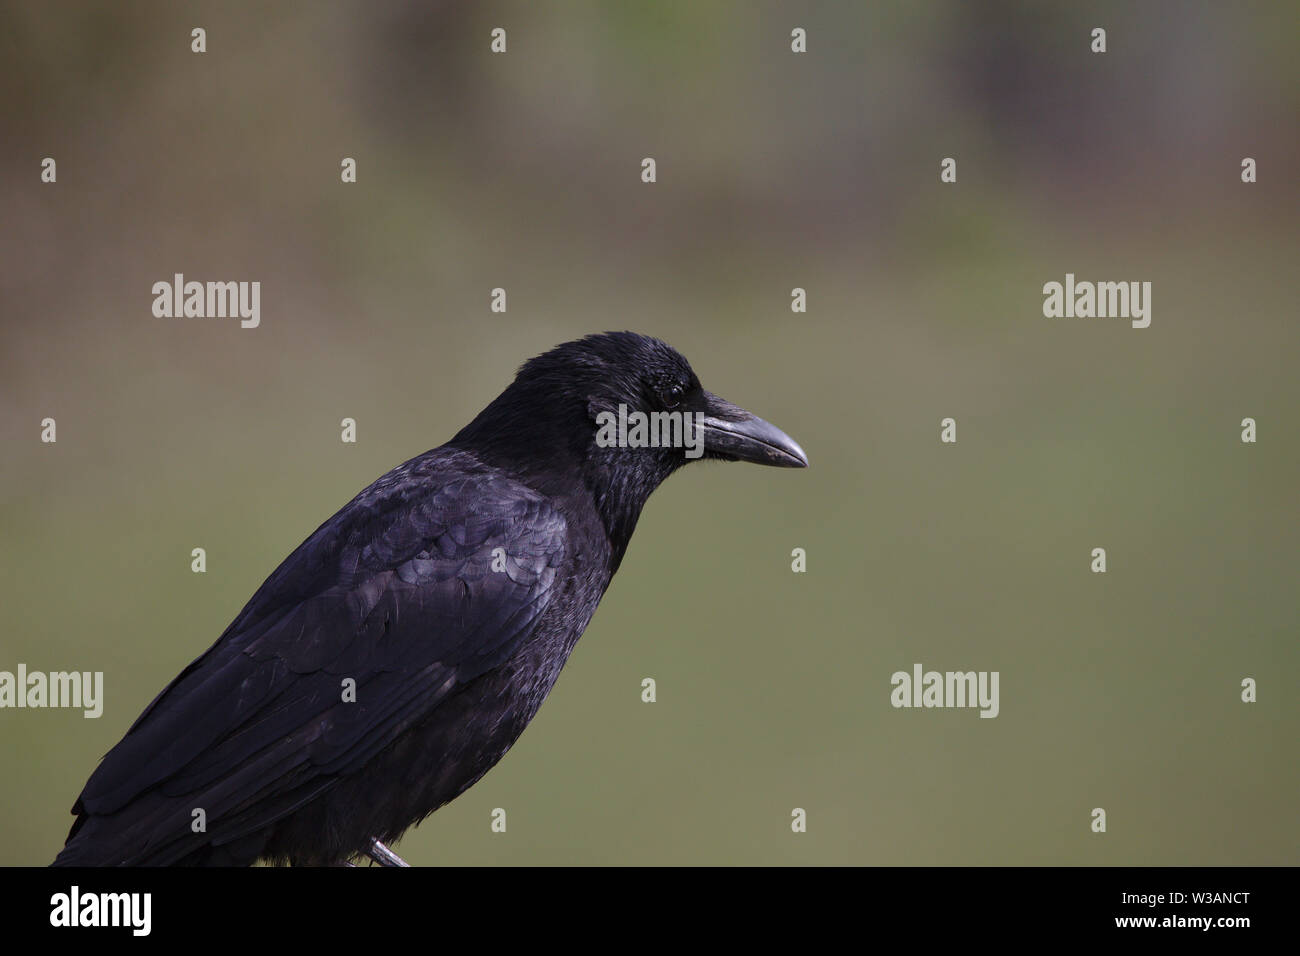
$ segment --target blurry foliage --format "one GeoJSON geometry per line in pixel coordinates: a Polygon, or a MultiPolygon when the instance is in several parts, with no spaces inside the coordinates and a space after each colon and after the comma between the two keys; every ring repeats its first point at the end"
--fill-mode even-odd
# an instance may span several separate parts
{"type": "Polygon", "coordinates": [[[14,2],[1,5],[0,324],[0,667],[105,670],[108,702],[98,722],[66,712],[0,711],[0,863],[45,864],[62,842],[73,800],[96,762],[169,678],[209,645],[281,558],[370,479],[448,437],[499,391],[524,358],[587,331],[634,327],[679,345],[709,387],[781,425],[810,453],[808,472],[702,465],[672,479],[651,501],[623,569],[542,714],[496,770],[402,842],[415,863],[1295,863],[1296,857],[1295,555],[1300,456],[1295,453],[1297,64],[1293,4],[953,3],[318,3],[302,5],[14,2]],[[890,709],[889,674],[914,664],[1001,671],[1002,716],[890,709]],[[149,287],[170,275],[262,281],[262,328],[151,317],[149,287]],[[1154,282],[1154,324],[1043,319],[1041,285],[1064,276],[1154,282]],[[1237,702],[1242,676],[1260,680],[1259,704],[1237,702]],[[1108,575],[1086,573],[1090,548],[1109,551],[1108,575]],[[43,416],[59,419],[58,445],[37,443],[43,416]],[[1107,807],[1111,833],[1088,832],[1091,807],[1107,807]],[[1259,445],[1236,439],[1244,415],[1259,419],[1259,445]],[[938,421],[958,419],[959,444],[939,445],[938,421]],[[510,52],[489,55],[488,32],[506,26],[510,52]],[[358,445],[337,441],[342,416],[358,419],[358,445]],[[1108,29],[1109,53],[1087,52],[1092,26],[1108,29]],[[58,185],[39,184],[41,157],[58,159],[58,185]],[[789,53],[792,26],[809,30],[809,54],[789,53]],[[1259,159],[1260,183],[1239,183],[1244,155],[1259,159]],[[339,184],[341,157],[358,159],[359,183],[339,184]],[[942,157],[958,158],[958,184],[938,183],[942,157]],[[792,807],[809,810],[808,834],[788,832],[792,807]],[[208,54],[189,53],[192,26],[208,29],[208,54]],[[792,287],[808,289],[808,315],[788,311],[792,287]],[[642,157],[658,159],[659,183],[638,182],[642,157]],[[189,573],[193,546],[208,548],[208,574],[189,573]],[[495,286],[509,290],[509,313],[487,312],[495,286]],[[508,808],[509,834],[488,832],[495,806],[508,808]],[[789,573],[794,546],[808,548],[808,574],[789,573]],[[659,703],[639,702],[644,676],[658,680],[659,703]]]}

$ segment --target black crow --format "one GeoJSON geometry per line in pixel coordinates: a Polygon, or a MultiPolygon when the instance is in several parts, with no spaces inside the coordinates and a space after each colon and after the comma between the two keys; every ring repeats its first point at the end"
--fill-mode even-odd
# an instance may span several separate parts
{"type": "Polygon", "coordinates": [[[513,383],[447,444],[407,461],[370,485],[307,538],[268,578],[220,638],[161,692],[95,770],[73,808],[76,819],[54,865],[248,865],[260,859],[303,865],[343,864],[365,855],[389,865],[405,865],[384,846],[476,782],[506,753],[536,713],[617,570],[648,495],[682,464],[699,457],[794,467],[808,464],[802,449],[778,428],[705,391],[684,357],[657,339],[622,331],[570,341],[524,364],[513,383]]]}

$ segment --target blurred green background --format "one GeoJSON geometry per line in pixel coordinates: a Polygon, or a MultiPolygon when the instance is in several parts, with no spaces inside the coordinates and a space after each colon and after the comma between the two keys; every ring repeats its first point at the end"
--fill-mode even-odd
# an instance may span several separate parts
{"type": "Polygon", "coordinates": [[[0,710],[0,863],[45,865],[63,843],[71,804],[94,766],[162,686],[215,639],[282,557],[372,478],[449,437],[505,386],[522,360],[581,333],[628,328],[663,337],[685,352],[707,387],[787,429],[811,456],[803,473],[726,464],[687,468],[652,497],[621,572],[537,720],[486,779],[409,834],[398,849],[418,864],[1293,864],[1298,861],[1297,376],[1297,40],[1294,4],[782,3],[22,3],[0,5],[0,303],[0,669],[104,670],[106,712],[0,710]],[[918,663],[939,670],[1000,670],[1002,714],[891,708],[890,675],[918,663]],[[154,319],[150,286],[179,272],[198,280],[260,280],[261,328],[226,319],[154,319]],[[1151,328],[1116,319],[1046,320],[1041,287],[1065,277],[1153,282],[1151,328]],[[1107,548],[1109,573],[1089,573],[1091,548],[1107,548]],[[507,29],[508,54],[489,53],[489,31],[507,29]],[[489,313],[490,289],[507,289],[509,312],[489,313]],[[358,183],[339,183],[342,157],[357,158],[358,183]],[[38,441],[43,417],[58,419],[57,445],[38,441]],[[1240,703],[1242,677],[1259,681],[1259,703],[1240,703]],[[940,444],[939,421],[957,419],[958,444],[940,444]],[[342,417],[358,420],[358,444],[339,442],[342,417]],[[1089,52],[1092,27],[1108,29],[1108,53],[1089,52]],[[940,184],[939,162],[957,158],[958,183],[940,184]],[[790,312],[791,288],[808,290],[808,314],[790,312]],[[38,181],[44,156],[57,159],[58,184],[38,181]],[[191,548],[207,548],[208,573],[190,572],[191,548]],[[1258,160],[1259,183],[1239,181],[1244,156],[1258,160]],[[808,549],[808,573],[790,573],[793,547],[808,549]],[[808,53],[790,53],[792,28],[808,30],[808,53]],[[192,27],[206,28],[208,53],[190,53],[192,27]],[[1090,832],[1091,808],[1107,809],[1108,833],[1090,832]],[[658,703],[641,703],[641,678],[657,679],[658,703]],[[807,809],[808,833],[791,833],[791,808],[807,809]],[[489,832],[494,807],[508,810],[508,833],[489,832]],[[1245,416],[1258,420],[1258,444],[1238,438],[1245,416]],[[639,181],[645,156],[657,159],[658,183],[639,181]]]}

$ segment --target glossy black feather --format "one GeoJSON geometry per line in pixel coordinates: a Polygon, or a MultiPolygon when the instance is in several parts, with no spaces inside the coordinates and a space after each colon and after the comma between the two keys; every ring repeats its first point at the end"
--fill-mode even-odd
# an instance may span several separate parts
{"type": "MultiPolygon", "coordinates": [[[[113,823],[117,846],[139,848],[103,857],[99,840],[73,840],[58,861],[67,864],[167,864],[265,831],[296,806],[366,764],[455,694],[482,697],[491,683],[480,680],[538,634],[566,561],[567,521],[544,496],[457,450],[436,450],[408,462],[366,489],[294,551],[258,591],[216,644],[159,695],[90,779],[74,811],[113,823]],[[196,806],[207,814],[207,832],[194,833],[190,824],[196,806]],[[356,703],[343,702],[343,678],[356,680],[356,703]],[[495,547],[504,549],[504,571],[491,571],[495,547]]],[[[546,690],[540,683],[533,698],[521,701],[522,712],[534,712],[546,690]]],[[[593,608],[604,585],[594,581],[585,600],[593,608]]],[[[431,795],[438,805],[456,795],[450,787],[431,795]]],[[[332,858],[332,849],[324,847],[317,862],[332,858]]]]}
{"type": "Polygon", "coordinates": [[[371,836],[388,842],[472,785],[512,746],[546,697],[616,571],[648,495],[684,461],[681,449],[597,448],[592,416],[621,402],[652,408],[666,381],[702,409],[710,398],[730,421],[743,412],[704,393],[686,361],[664,343],[626,332],[570,342],[525,364],[511,386],[447,444],[404,463],[369,486],[314,532],[267,579],[219,639],[158,695],[93,774],[72,809],[77,818],[55,865],[244,865],[261,858],[304,864],[338,863],[364,851],[371,836]],[[356,702],[344,700],[344,680],[355,681],[356,702]],[[202,810],[206,827],[195,832],[195,810],[202,810]]]}

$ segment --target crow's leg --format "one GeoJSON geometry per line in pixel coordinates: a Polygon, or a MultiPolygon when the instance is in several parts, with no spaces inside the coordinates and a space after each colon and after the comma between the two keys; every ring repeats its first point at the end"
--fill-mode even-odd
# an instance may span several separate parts
{"type": "Polygon", "coordinates": [[[372,837],[369,842],[369,846],[365,852],[370,859],[382,866],[395,867],[410,867],[408,863],[377,839],[372,837]]]}

